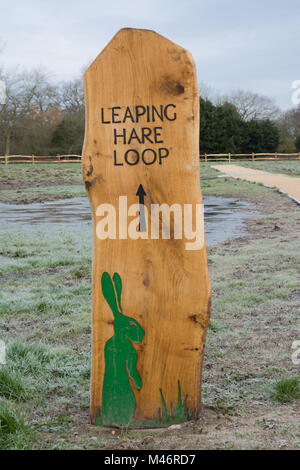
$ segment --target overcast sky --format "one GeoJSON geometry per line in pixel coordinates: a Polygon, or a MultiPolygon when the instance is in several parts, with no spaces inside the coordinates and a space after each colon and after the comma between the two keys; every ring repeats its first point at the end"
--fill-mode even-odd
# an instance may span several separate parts
{"type": "Polygon", "coordinates": [[[80,0],[0,0],[0,17],[1,21],[0,38],[5,44],[4,52],[0,56],[0,63],[6,67],[19,65],[28,69],[41,66],[50,71],[54,79],[59,80],[75,78],[84,66],[94,59],[116,32],[123,27],[131,27],[152,29],[187,49],[193,54],[196,64],[199,82],[204,82],[220,93],[226,93],[237,88],[252,91],[274,97],[278,105],[284,109],[293,107],[291,99],[292,92],[291,85],[294,80],[300,80],[300,0],[80,0]]]}

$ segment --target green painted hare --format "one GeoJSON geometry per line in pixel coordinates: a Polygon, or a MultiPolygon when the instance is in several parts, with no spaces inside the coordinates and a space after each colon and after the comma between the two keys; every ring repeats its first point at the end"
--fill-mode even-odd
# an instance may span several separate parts
{"type": "Polygon", "coordinates": [[[136,368],[137,358],[137,354],[132,343],[141,343],[145,334],[143,330],[136,320],[122,314],[121,300],[122,282],[118,273],[114,273],[112,282],[110,275],[104,271],[101,281],[103,295],[111,309],[114,317],[114,336],[107,341],[104,352],[105,356],[105,370],[102,395],[102,423],[108,425],[125,425],[129,423],[135,410],[136,406],[135,398],[129,382],[129,377],[132,379],[137,389],[142,388],[142,383],[141,378],[136,368]]]}

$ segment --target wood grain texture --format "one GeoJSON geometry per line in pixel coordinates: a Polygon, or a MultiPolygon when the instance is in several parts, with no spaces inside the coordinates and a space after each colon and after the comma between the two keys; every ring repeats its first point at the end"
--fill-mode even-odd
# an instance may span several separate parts
{"type": "Polygon", "coordinates": [[[178,396],[177,383],[180,379],[182,396],[188,395],[187,406],[189,413],[199,414],[201,402],[201,373],[206,331],[210,313],[210,292],[205,245],[198,251],[185,250],[186,239],[149,240],[99,240],[96,235],[96,210],[99,204],[109,203],[118,208],[119,196],[128,196],[128,205],[138,203],[136,192],[141,183],[146,192],[145,205],[150,210],[150,204],[192,204],[201,203],[199,164],[199,99],[194,65],[191,56],[187,51],[152,31],[129,29],[121,29],[85,73],[86,117],[86,129],[83,153],[83,174],[91,205],[94,231],[93,268],[92,373],[91,384],[91,421],[95,424],[97,412],[101,410],[103,381],[105,369],[104,346],[114,333],[113,315],[101,291],[101,277],[103,273],[119,273],[123,283],[122,304],[124,314],[135,319],[144,330],[145,336],[140,344],[134,345],[138,357],[137,368],[143,384],[140,390],[132,386],[136,402],[136,407],[133,419],[143,422],[154,418],[162,406],[160,388],[163,393],[168,410],[171,402],[175,408],[178,396]],[[131,123],[102,124],[100,118],[101,107],[105,110],[107,117],[111,107],[120,107],[120,115],[128,107],[171,104],[176,105],[176,121],[131,123]],[[170,155],[160,163],[115,166],[113,152],[117,151],[120,157],[129,146],[140,152],[146,148],[168,148],[170,155]],[[149,143],[139,144],[136,140],[126,147],[119,138],[114,146],[113,129],[139,129],[143,126],[161,126],[162,143],[149,143]]]}

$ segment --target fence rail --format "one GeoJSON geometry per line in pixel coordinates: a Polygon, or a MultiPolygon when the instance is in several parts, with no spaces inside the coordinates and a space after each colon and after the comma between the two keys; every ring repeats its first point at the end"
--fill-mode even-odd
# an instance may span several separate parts
{"type": "Polygon", "coordinates": [[[248,161],[246,160],[254,161],[261,160],[259,161],[267,160],[271,161],[278,160],[298,160],[300,163],[300,153],[279,153],[260,153],[238,154],[229,153],[219,154],[200,154],[200,161],[206,161],[204,162],[213,161],[226,161],[231,162],[231,160],[240,161],[248,161]]]}
{"type": "MultiPolygon", "coordinates": [[[[199,157],[200,161],[226,161],[231,162],[232,160],[239,161],[259,161],[267,160],[271,161],[284,160],[298,160],[300,163],[300,153],[260,153],[238,154],[225,153],[223,154],[210,154],[200,154],[199,157]]],[[[33,164],[48,163],[80,163],[82,159],[81,155],[70,154],[68,155],[45,156],[27,155],[18,155],[0,156],[0,164],[10,164],[29,163],[33,164]]]]}
{"type": "Polygon", "coordinates": [[[81,155],[70,154],[68,155],[45,156],[29,155],[18,155],[0,156],[0,164],[30,163],[32,164],[45,163],[66,163],[81,162],[81,155]]]}

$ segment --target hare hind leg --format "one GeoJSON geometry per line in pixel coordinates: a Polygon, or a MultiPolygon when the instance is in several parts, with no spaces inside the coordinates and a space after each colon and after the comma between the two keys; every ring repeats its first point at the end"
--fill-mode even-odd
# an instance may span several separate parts
{"type": "Polygon", "coordinates": [[[126,364],[126,355],[122,349],[116,352],[115,343],[115,338],[113,337],[108,342],[105,348],[105,371],[102,394],[102,416],[103,424],[110,425],[127,425],[135,411],[136,405],[135,398],[130,385],[126,364]]]}
{"type": "Polygon", "coordinates": [[[118,393],[111,393],[108,397],[106,393],[103,393],[102,417],[104,425],[128,425],[134,413],[136,406],[135,398],[133,393],[130,387],[126,390],[118,390],[118,393]]]}

